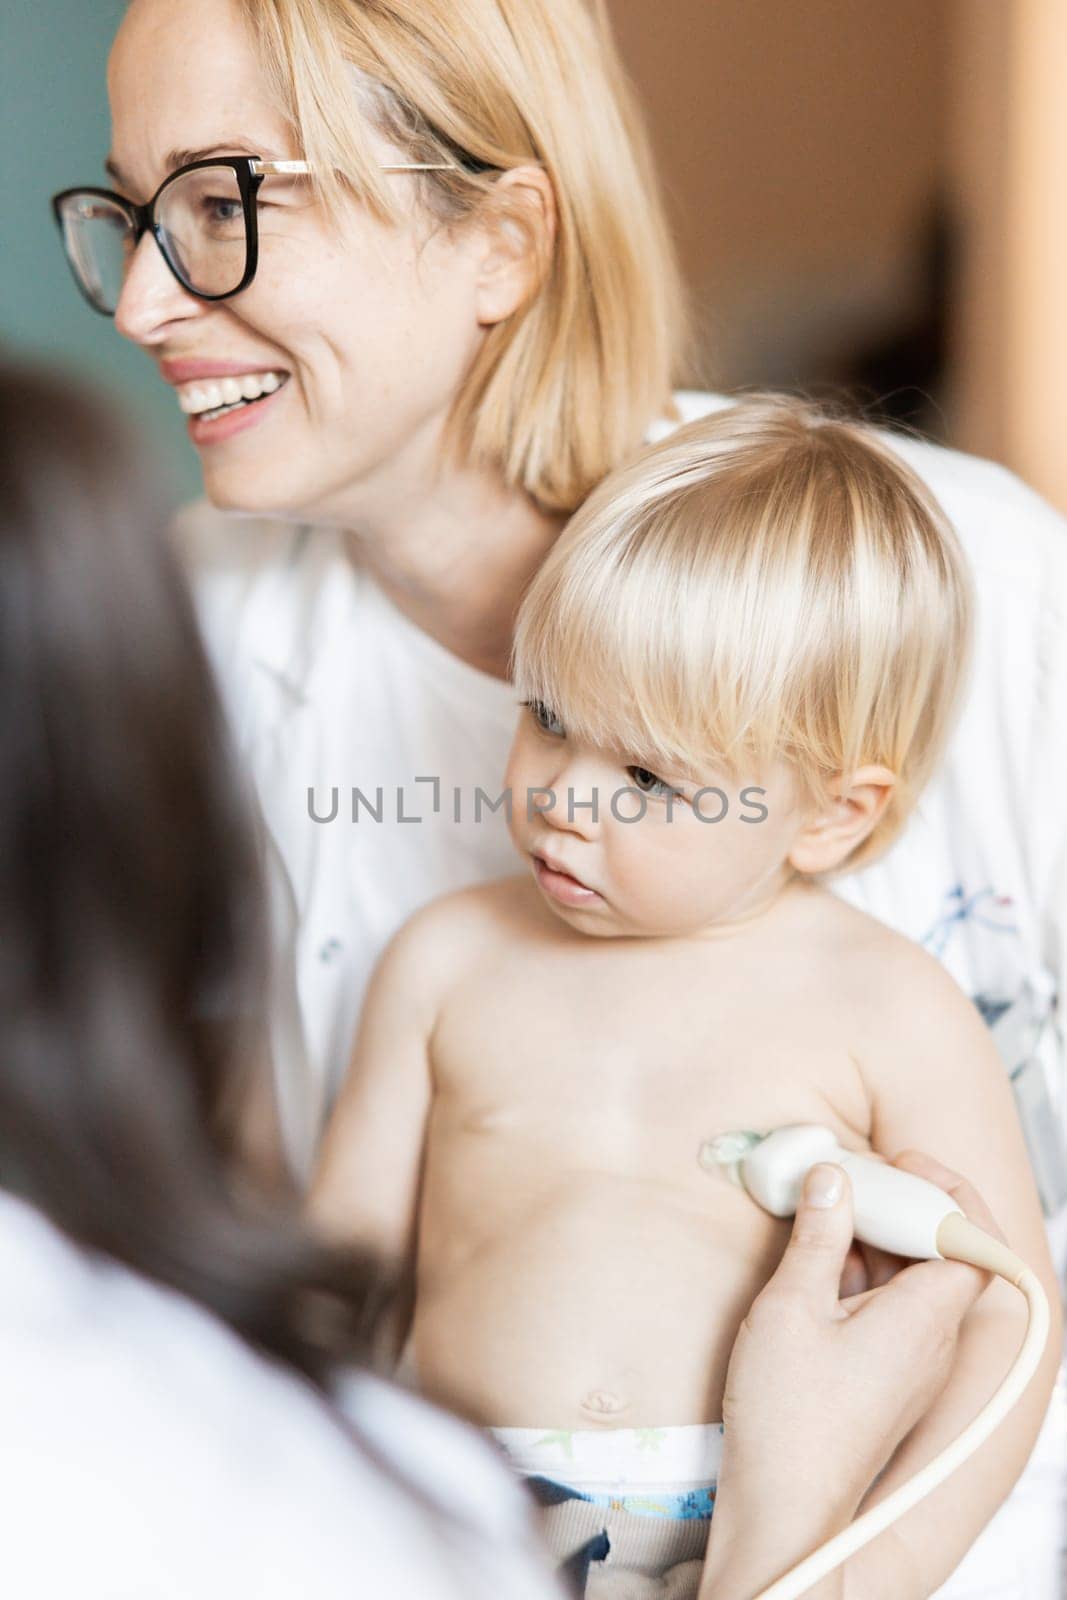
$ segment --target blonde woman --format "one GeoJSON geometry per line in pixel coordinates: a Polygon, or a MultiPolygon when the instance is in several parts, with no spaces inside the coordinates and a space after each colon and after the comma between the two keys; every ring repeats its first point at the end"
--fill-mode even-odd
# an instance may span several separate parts
{"type": "MultiPolygon", "coordinates": [[[[564,0],[133,0],[110,58],[112,190],[69,190],[55,202],[80,289],[155,361],[189,418],[208,497],[181,522],[208,642],[262,811],[274,872],[275,971],[271,1031],[277,1099],[289,1165],[304,1176],[346,1064],[368,974],[388,938],[408,915],[436,894],[507,871],[511,850],[502,813],[475,804],[479,788],[495,798],[511,734],[515,696],[505,677],[516,606],[568,517],[599,479],[647,437],[725,401],[671,393],[684,347],[680,291],[641,126],[598,6],[564,0]]],[[[991,1017],[1014,1018],[1023,1052],[1056,1050],[1051,1000],[1062,980],[1064,893],[1065,543],[1061,521],[1002,470],[911,442],[898,448],[939,495],[962,540],[978,593],[978,639],[972,688],[956,737],[913,822],[887,858],[840,892],[930,947],[991,1017]]]]}

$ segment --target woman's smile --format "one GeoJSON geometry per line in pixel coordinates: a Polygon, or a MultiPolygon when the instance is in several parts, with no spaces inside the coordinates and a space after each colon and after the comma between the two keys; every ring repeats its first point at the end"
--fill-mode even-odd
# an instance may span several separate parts
{"type": "Polygon", "coordinates": [[[189,437],[196,446],[216,443],[255,425],[275,409],[288,380],[288,374],[273,371],[221,379],[203,379],[180,385],[177,389],[179,404],[187,416],[189,437]]]}

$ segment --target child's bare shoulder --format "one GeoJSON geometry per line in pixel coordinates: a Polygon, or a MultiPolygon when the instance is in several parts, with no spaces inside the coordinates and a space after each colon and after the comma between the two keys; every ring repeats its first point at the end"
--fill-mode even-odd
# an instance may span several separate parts
{"type": "Polygon", "coordinates": [[[961,992],[945,967],[918,942],[844,900],[829,890],[823,890],[821,907],[822,921],[842,975],[853,978],[876,996],[906,990],[928,995],[947,988],[957,994],[961,992]]]}
{"type": "MultiPolygon", "coordinates": [[[[834,991],[844,1005],[850,1036],[850,1049],[870,1102],[875,1147],[889,1155],[912,1144],[920,1123],[943,1131],[947,1120],[958,1123],[960,1107],[966,1107],[969,1127],[1003,1118],[1011,1101],[1002,1059],[978,1008],[943,963],[918,943],[842,902],[835,915],[840,976],[834,991]]],[[[952,1165],[954,1133],[942,1154],[952,1165]]]]}
{"type": "Polygon", "coordinates": [[[536,894],[527,877],[513,876],[453,891],[430,902],[414,913],[394,936],[383,958],[410,969],[417,969],[424,979],[447,987],[461,980],[471,969],[500,947],[501,940],[512,940],[534,931],[538,922],[536,894]]]}
{"type": "Polygon", "coordinates": [[[934,1040],[958,1042],[963,1036],[982,1037],[986,1030],[975,1006],[945,966],[921,944],[828,892],[827,899],[833,904],[824,907],[825,925],[834,959],[835,986],[862,1023],[864,1033],[877,1049],[895,1052],[921,1038],[926,1055],[934,1040]]]}

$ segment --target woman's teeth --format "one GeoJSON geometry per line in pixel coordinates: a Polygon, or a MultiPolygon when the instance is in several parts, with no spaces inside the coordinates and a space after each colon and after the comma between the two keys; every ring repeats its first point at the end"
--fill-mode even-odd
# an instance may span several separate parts
{"type": "Polygon", "coordinates": [[[286,381],[288,374],[269,371],[218,379],[201,379],[177,386],[176,392],[182,412],[207,421],[274,392],[286,381]]]}

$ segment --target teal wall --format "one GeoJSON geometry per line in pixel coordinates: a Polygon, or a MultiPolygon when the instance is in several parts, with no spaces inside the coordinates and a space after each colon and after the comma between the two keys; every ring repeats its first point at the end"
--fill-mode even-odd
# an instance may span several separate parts
{"type": "Polygon", "coordinates": [[[161,382],[151,360],[116,334],[110,320],[93,312],[79,297],[65,263],[48,202],[51,193],[77,183],[106,184],[102,166],[109,142],[105,71],[108,45],[124,9],[124,0],[0,0],[0,325],[0,342],[7,350],[78,370],[112,393],[136,415],[155,451],[168,492],[176,499],[198,492],[199,469],[172,391],[161,382]]]}

